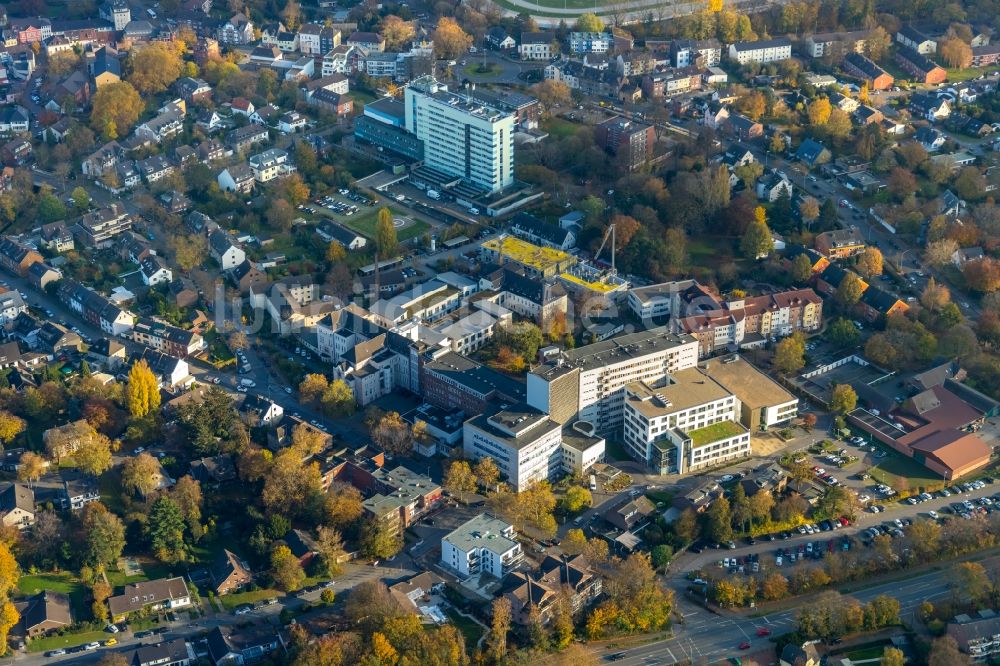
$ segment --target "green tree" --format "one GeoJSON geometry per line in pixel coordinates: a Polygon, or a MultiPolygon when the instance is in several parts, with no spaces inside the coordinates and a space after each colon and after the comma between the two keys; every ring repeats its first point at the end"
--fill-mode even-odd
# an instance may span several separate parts
{"type": "Polygon", "coordinates": [[[792,280],[797,284],[803,284],[809,281],[812,276],[812,262],[804,252],[797,256],[793,262],[791,270],[792,280]]]}
{"type": "Polygon", "coordinates": [[[149,452],[144,452],[137,456],[130,457],[122,464],[121,479],[122,488],[128,493],[138,493],[144,497],[147,496],[157,488],[159,480],[160,464],[149,452]]]}
{"type": "Polygon", "coordinates": [[[604,23],[602,19],[595,14],[589,12],[580,15],[576,22],[576,31],[581,32],[594,32],[599,33],[604,31],[604,23]]]}
{"type": "Polygon", "coordinates": [[[858,303],[866,288],[865,283],[855,273],[847,272],[838,286],[834,296],[837,302],[844,307],[850,307],[858,303]]]}
{"type": "Polygon", "coordinates": [[[120,556],[126,544],[124,523],[114,514],[110,513],[106,507],[98,501],[85,505],[80,519],[83,530],[84,541],[81,556],[83,564],[94,567],[107,567],[115,563],[120,556]]]}
{"type": "Polygon", "coordinates": [[[712,503],[706,515],[706,536],[715,543],[725,543],[732,539],[732,531],[730,509],[730,503],[726,498],[721,497],[712,503]]]}
{"type": "Polygon", "coordinates": [[[371,559],[386,559],[398,553],[403,545],[401,533],[388,521],[373,516],[362,525],[360,545],[362,554],[371,559]]]}
{"type": "Polygon", "coordinates": [[[38,214],[45,223],[65,219],[67,215],[67,211],[65,206],[61,200],[50,192],[45,191],[39,196],[37,202],[38,214]]]}
{"type": "Polygon", "coordinates": [[[351,387],[342,379],[336,379],[328,385],[328,387],[322,392],[321,402],[324,412],[331,417],[338,417],[342,418],[351,416],[356,411],[356,401],[351,387]]]}
{"type": "Polygon", "coordinates": [[[840,348],[848,348],[857,345],[860,339],[860,334],[853,321],[842,317],[832,323],[827,332],[827,337],[830,342],[840,348]]]}
{"type": "Polygon", "coordinates": [[[394,253],[398,245],[398,241],[391,210],[386,207],[379,209],[377,222],[375,243],[376,247],[377,258],[384,259],[391,257],[394,253]]]}
{"type": "Polygon", "coordinates": [[[770,253],[773,248],[773,237],[766,223],[756,219],[748,225],[748,227],[741,240],[740,247],[741,253],[748,259],[754,261],[765,257],[770,253]]]}
{"type": "Polygon", "coordinates": [[[673,554],[673,549],[668,545],[662,544],[654,547],[651,552],[651,560],[654,567],[659,570],[666,566],[672,558],[673,554]]]}
{"type": "Polygon", "coordinates": [[[187,546],[184,539],[185,523],[185,518],[180,508],[173,500],[166,496],[160,496],[153,504],[150,511],[147,533],[153,554],[160,560],[169,564],[185,561],[187,557],[187,546]]]}
{"type": "Polygon", "coordinates": [[[79,186],[74,188],[71,194],[77,212],[82,213],[86,212],[89,208],[90,202],[90,198],[86,190],[82,187],[79,186]]]}
{"type": "Polygon", "coordinates": [[[883,651],[880,662],[880,666],[904,666],[905,662],[905,656],[903,652],[897,648],[889,646],[886,646],[883,651]]]}
{"type": "Polygon", "coordinates": [[[160,394],[158,384],[155,376],[144,359],[143,359],[133,365],[129,373],[129,377],[126,389],[126,401],[131,415],[136,418],[143,418],[152,412],[158,410],[160,403],[160,394]]]}

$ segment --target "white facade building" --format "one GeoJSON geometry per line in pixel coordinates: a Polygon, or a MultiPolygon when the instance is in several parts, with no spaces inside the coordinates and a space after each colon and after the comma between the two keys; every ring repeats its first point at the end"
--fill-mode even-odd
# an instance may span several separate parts
{"type": "Polygon", "coordinates": [[[514,180],[513,162],[515,121],[514,114],[493,108],[474,98],[449,92],[446,87],[428,75],[413,81],[405,90],[405,124],[408,131],[424,142],[424,165],[461,179],[490,192],[495,192],[510,186],[514,180]]]}
{"type": "Polygon", "coordinates": [[[248,164],[257,182],[264,183],[291,174],[297,170],[295,165],[289,162],[289,156],[287,152],[281,149],[273,148],[248,158],[248,164]]]}
{"type": "Polygon", "coordinates": [[[636,459],[644,462],[659,473],[686,473],[731,460],[750,456],[750,432],[739,423],[740,401],[731,393],[695,367],[672,374],[665,386],[654,388],[640,381],[626,386],[624,437],[626,449],[636,459]]]}
{"type": "Polygon", "coordinates": [[[624,415],[625,385],[636,381],[659,382],[669,373],[696,366],[698,359],[698,343],[691,335],[673,335],[665,326],[621,336],[565,352],[534,369],[527,377],[527,401],[530,406],[550,415],[553,420],[566,424],[578,419],[592,424],[600,434],[620,429],[624,415]]]}
{"type": "Polygon", "coordinates": [[[501,578],[508,573],[523,560],[523,552],[517,540],[513,526],[499,519],[483,514],[470,520],[441,539],[441,563],[465,577],[481,573],[489,574],[497,578],[501,578]]]}
{"type": "Polygon", "coordinates": [[[792,45],[790,40],[783,38],[751,42],[739,42],[729,45],[729,59],[737,62],[742,65],[750,63],[766,63],[784,60],[791,58],[792,45]]]}
{"type": "Polygon", "coordinates": [[[490,456],[514,490],[520,492],[541,481],[552,481],[562,476],[562,427],[546,415],[523,405],[488,416],[481,414],[465,423],[463,437],[466,456],[476,460],[490,456]]]}

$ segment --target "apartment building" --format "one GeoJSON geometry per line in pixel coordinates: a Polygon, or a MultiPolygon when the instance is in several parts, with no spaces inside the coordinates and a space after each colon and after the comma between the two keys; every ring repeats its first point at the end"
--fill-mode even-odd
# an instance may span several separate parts
{"type": "Polygon", "coordinates": [[[420,369],[420,382],[423,398],[430,404],[469,414],[479,414],[496,404],[515,404],[525,401],[525,389],[523,383],[463,355],[453,352],[447,352],[434,359],[425,360],[420,369]]]}
{"type": "Polygon", "coordinates": [[[623,165],[629,170],[636,170],[645,165],[653,156],[653,147],[655,143],[655,131],[652,125],[615,116],[595,126],[594,135],[595,142],[598,146],[619,157],[623,165]]]}
{"type": "Polygon", "coordinates": [[[752,63],[766,63],[784,60],[791,58],[791,51],[792,45],[790,40],[786,38],[752,42],[737,42],[730,45],[728,53],[729,59],[737,62],[741,65],[752,63]]]}
{"type": "Polygon", "coordinates": [[[605,32],[571,32],[568,38],[568,44],[570,53],[574,54],[593,53],[606,53],[612,48],[614,41],[612,34],[605,32]]]}
{"type": "Polygon", "coordinates": [[[894,78],[879,65],[862,54],[852,52],[845,57],[841,65],[846,73],[859,79],[867,84],[871,90],[888,90],[894,83],[894,78]]]}
{"type": "Polygon", "coordinates": [[[698,286],[696,280],[690,279],[650,285],[643,287],[635,287],[629,290],[627,300],[630,309],[638,318],[645,322],[663,319],[678,315],[681,300],[679,295],[684,291],[698,286]]]}
{"type": "Polygon", "coordinates": [[[815,250],[830,259],[841,259],[848,258],[861,253],[865,250],[866,244],[863,235],[856,228],[848,228],[828,231],[818,234],[814,240],[815,250]]]}
{"type": "Polygon", "coordinates": [[[851,53],[863,54],[866,47],[867,31],[851,31],[849,32],[838,32],[818,33],[806,36],[803,43],[805,53],[812,58],[839,58],[851,53]]]}
{"type": "Polygon", "coordinates": [[[658,382],[670,373],[697,365],[698,345],[696,338],[686,334],[673,334],[666,326],[621,336],[564,352],[540,365],[527,375],[527,401],[529,405],[547,414],[556,422],[565,424],[578,419],[591,423],[599,434],[620,429],[624,416],[625,386],[635,381],[658,382]]]}
{"type": "Polygon", "coordinates": [[[441,542],[441,563],[465,578],[483,572],[500,579],[523,561],[524,555],[512,525],[486,514],[481,514],[460,526],[443,538],[441,542]]]}
{"type": "Polygon", "coordinates": [[[81,219],[74,227],[76,234],[85,246],[97,249],[105,249],[111,246],[116,236],[132,229],[133,218],[124,207],[117,203],[111,205],[86,214],[81,219]]]}
{"type": "Polygon", "coordinates": [[[895,42],[903,47],[912,49],[923,55],[927,55],[935,53],[937,49],[937,42],[913,26],[907,25],[900,28],[895,35],[895,42]]]}
{"type": "Polygon", "coordinates": [[[558,41],[555,34],[547,31],[540,31],[538,32],[523,32],[521,35],[521,41],[518,47],[519,55],[522,60],[532,60],[547,61],[551,59],[554,53],[553,46],[558,41]]]}
{"type": "Polygon", "coordinates": [[[405,90],[405,128],[423,142],[425,166],[448,175],[460,177],[469,184],[490,192],[496,192],[514,184],[513,166],[515,114],[497,109],[469,96],[453,93],[431,76],[424,76],[413,81],[405,90]]]}
{"type": "Polygon", "coordinates": [[[463,443],[466,456],[476,460],[486,457],[492,457],[502,474],[514,490],[520,492],[541,481],[553,481],[562,476],[562,426],[551,419],[545,414],[522,404],[491,415],[482,414],[466,422],[463,431],[463,443]]]}
{"type": "Polygon", "coordinates": [[[669,375],[664,383],[653,385],[635,381],[625,387],[624,424],[624,440],[626,449],[633,458],[646,464],[659,474],[686,473],[749,456],[751,451],[749,430],[738,422],[740,405],[739,400],[722,386],[695,368],[688,368],[669,375]]]}
{"type": "Polygon", "coordinates": [[[713,67],[720,64],[722,51],[721,44],[714,39],[706,40],[675,40],[671,42],[670,51],[671,62],[674,68],[683,68],[691,66],[708,67],[713,67]]]}

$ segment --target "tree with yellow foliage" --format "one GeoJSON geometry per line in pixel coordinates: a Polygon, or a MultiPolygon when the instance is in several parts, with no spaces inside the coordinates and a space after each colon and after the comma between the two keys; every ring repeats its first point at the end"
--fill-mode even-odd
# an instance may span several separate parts
{"type": "Polygon", "coordinates": [[[724,3],[724,0],[708,0],[707,5],[708,11],[714,13],[718,13],[722,11],[724,3]]]}
{"type": "Polygon", "coordinates": [[[371,640],[372,646],[371,659],[363,658],[362,663],[378,664],[380,666],[395,666],[399,660],[399,655],[397,651],[388,640],[385,635],[380,632],[373,632],[371,640]]]}
{"type": "Polygon", "coordinates": [[[131,368],[126,389],[126,401],[131,415],[136,418],[143,418],[159,408],[161,399],[157,379],[143,358],[131,368]]]}
{"type": "Polygon", "coordinates": [[[438,21],[438,26],[433,34],[434,54],[436,58],[449,60],[454,59],[467,52],[473,41],[472,37],[465,32],[453,18],[443,17],[438,21]]]}
{"type": "Polygon", "coordinates": [[[17,586],[20,574],[17,562],[6,543],[0,542],[0,645],[6,646],[9,630],[16,625],[19,619],[19,614],[10,600],[10,594],[17,586]]]}
{"type": "Polygon", "coordinates": [[[129,59],[129,64],[131,72],[127,79],[139,92],[145,95],[160,93],[164,91],[181,76],[184,68],[183,63],[178,52],[174,46],[164,42],[154,42],[141,49],[133,50],[129,59]]]}
{"type": "Polygon", "coordinates": [[[143,102],[139,94],[131,84],[125,81],[104,85],[94,94],[91,101],[90,127],[108,141],[116,139],[129,133],[139,117],[144,107],[143,102]]]}

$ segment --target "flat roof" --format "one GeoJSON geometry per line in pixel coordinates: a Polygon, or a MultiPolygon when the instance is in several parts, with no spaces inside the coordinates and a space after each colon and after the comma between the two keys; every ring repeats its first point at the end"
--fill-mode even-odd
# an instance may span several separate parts
{"type": "Polygon", "coordinates": [[[603,341],[566,351],[557,359],[549,361],[533,371],[532,374],[550,379],[555,378],[576,368],[586,370],[645,356],[695,342],[695,338],[688,334],[673,334],[666,325],[646,330],[623,335],[603,341]]]}
{"type": "Polygon", "coordinates": [[[740,356],[715,359],[700,365],[703,372],[739,398],[743,404],[754,409],[788,403],[797,399],[793,395],[740,356]]]}
{"type": "Polygon", "coordinates": [[[509,396],[524,399],[526,389],[523,383],[455,352],[449,352],[432,361],[425,363],[424,370],[448,377],[458,384],[465,386],[483,395],[489,395],[495,390],[509,396]]]}
{"type": "Polygon", "coordinates": [[[554,266],[559,263],[577,259],[573,256],[561,250],[539,246],[512,236],[506,236],[499,238],[490,239],[482,243],[481,247],[506,257],[523,265],[539,270],[554,266]]]}
{"type": "Polygon", "coordinates": [[[732,396],[725,388],[696,368],[688,368],[669,375],[673,383],[662,387],[653,388],[643,382],[634,382],[627,385],[626,390],[631,394],[625,401],[637,411],[648,418],[657,418],[693,407],[732,396]]]}
{"type": "Polygon", "coordinates": [[[605,441],[604,437],[586,435],[575,429],[570,425],[563,428],[562,433],[562,441],[564,445],[581,452],[585,452],[595,446],[599,445],[605,441]]]}
{"type": "Polygon", "coordinates": [[[475,427],[487,433],[495,439],[503,442],[512,449],[519,450],[531,445],[554,430],[558,430],[561,426],[545,414],[524,406],[498,412],[493,415],[481,414],[468,421],[475,427]]]}
{"type": "Polygon", "coordinates": [[[727,420],[712,424],[690,431],[685,431],[686,435],[691,438],[693,449],[700,448],[721,440],[727,439],[749,432],[745,427],[731,420],[727,420]]]}
{"type": "Polygon", "coordinates": [[[519,546],[517,542],[502,534],[513,527],[509,523],[484,513],[471,519],[448,534],[443,539],[464,552],[468,552],[474,549],[485,548],[497,553],[504,553],[519,546]]]}

